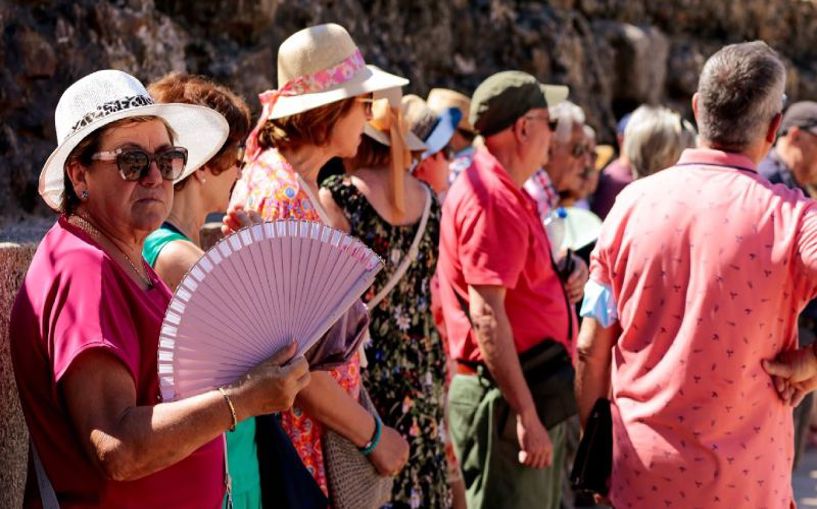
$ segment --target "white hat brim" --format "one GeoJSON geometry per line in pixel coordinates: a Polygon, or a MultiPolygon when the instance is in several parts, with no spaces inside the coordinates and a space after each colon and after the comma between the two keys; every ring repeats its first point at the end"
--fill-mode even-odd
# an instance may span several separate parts
{"type": "Polygon", "coordinates": [[[451,107],[440,113],[437,124],[432,131],[424,141],[427,149],[420,158],[425,159],[435,154],[441,150],[449,143],[455,132],[460,119],[461,114],[459,109],[455,107],[451,107]]]}
{"type": "Polygon", "coordinates": [[[375,66],[369,65],[359,71],[349,80],[341,84],[336,85],[324,91],[303,94],[292,96],[280,96],[276,101],[269,116],[271,120],[290,116],[345,99],[365,94],[403,87],[410,82],[406,79],[383,71],[375,66]]]}
{"type": "Polygon", "coordinates": [[[221,149],[229,134],[229,125],[223,116],[212,109],[198,105],[170,103],[148,105],[131,108],[110,114],[69,135],[50,155],[42,169],[39,180],[39,193],[50,208],[59,210],[64,190],[64,168],[67,158],[80,142],[94,131],[118,120],[136,116],[153,116],[163,119],[175,133],[174,145],[186,148],[188,152],[188,160],[183,173],[175,182],[182,180],[206,163],[221,149]]]}
{"type": "MultiPolygon", "coordinates": [[[[386,146],[391,146],[389,134],[379,130],[367,122],[364,126],[364,134],[378,142],[386,146]]],[[[407,149],[412,152],[423,152],[427,150],[427,146],[422,140],[409,130],[406,134],[405,141],[407,149]]]]}

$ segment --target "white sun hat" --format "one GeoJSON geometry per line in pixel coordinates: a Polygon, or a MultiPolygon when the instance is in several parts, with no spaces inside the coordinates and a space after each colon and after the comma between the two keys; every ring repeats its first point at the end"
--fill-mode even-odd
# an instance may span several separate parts
{"type": "Polygon", "coordinates": [[[229,125],[221,114],[207,107],[187,104],[158,104],[154,102],[141,82],[127,73],[116,70],[101,70],[88,75],[75,82],[61,96],[55,111],[55,123],[58,145],[48,158],[42,169],[39,181],[39,193],[50,208],[59,210],[64,191],[64,168],[67,158],[80,142],[94,131],[116,121],[135,116],[155,116],[165,121],[175,133],[174,145],[188,150],[188,161],[182,174],[176,181],[182,180],[211,159],[221,148],[229,133],[229,125]]]}

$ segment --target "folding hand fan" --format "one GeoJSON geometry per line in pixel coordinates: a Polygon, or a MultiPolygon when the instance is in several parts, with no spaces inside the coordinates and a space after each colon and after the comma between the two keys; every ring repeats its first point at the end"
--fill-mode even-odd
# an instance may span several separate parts
{"type": "Polygon", "coordinates": [[[165,400],[188,397],[229,383],[295,340],[298,344],[298,354],[304,353],[325,334],[373,282],[382,265],[380,258],[360,241],[340,231],[316,222],[286,220],[254,225],[224,238],[202,256],[181,281],[167,309],[160,333],[158,366],[162,395],[165,400]]]}

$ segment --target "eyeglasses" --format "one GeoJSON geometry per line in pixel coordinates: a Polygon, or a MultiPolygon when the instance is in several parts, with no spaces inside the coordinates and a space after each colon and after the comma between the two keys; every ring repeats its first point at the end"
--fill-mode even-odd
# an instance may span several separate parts
{"type": "Polygon", "coordinates": [[[589,146],[585,144],[577,143],[572,146],[571,153],[572,157],[577,159],[585,155],[589,150],[589,146]]]}
{"type": "Polygon", "coordinates": [[[549,117],[533,115],[528,115],[523,118],[531,120],[537,120],[541,121],[546,122],[550,131],[555,131],[558,125],[558,121],[554,119],[550,119],[549,117]]]}
{"type": "Polygon", "coordinates": [[[372,116],[374,99],[371,97],[356,97],[355,102],[363,103],[364,111],[367,116],[372,116]]]}
{"type": "Polygon", "coordinates": [[[153,154],[137,148],[120,148],[113,151],[105,151],[96,153],[91,156],[91,160],[106,161],[116,161],[120,176],[127,181],[137,181],[147,176],[151,163],[155,161],[163,179],[168,180],[174,180],[180,176],[183,171],[187,161],[188,153],[184,147],[169,147],[153,154]]]}

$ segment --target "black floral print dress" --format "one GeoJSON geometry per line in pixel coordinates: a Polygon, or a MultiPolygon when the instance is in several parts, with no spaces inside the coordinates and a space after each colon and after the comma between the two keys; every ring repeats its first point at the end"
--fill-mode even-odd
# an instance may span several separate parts
{"type": "MultiPolygon", "coordinates": [[[[446,359],[444,349],[430,310],[430,282],[436,267],[438,252],[440,209],[437,199],[433,199],[427,226],[419,245],[418,256],[395,287],[374,309],[370,309],[371,321],[370,327],[371,341],[366,347],[368,367],[362,371],[363,382],[385,424],[395,428],[410,442],[410,456],[407,464],[395,481],[391,508],[447,508],[451,506],[444,441],[444,420],[446,359]]],[[[359,238],[384,259],[385,267],[364,297],[365,302],[372,299],[388,282],[412,244],[419,225],[393,226],[380,217],[375,210],[346,176],[332,176],[323,183],[351,224],[351,234],[359,238]]]]}

